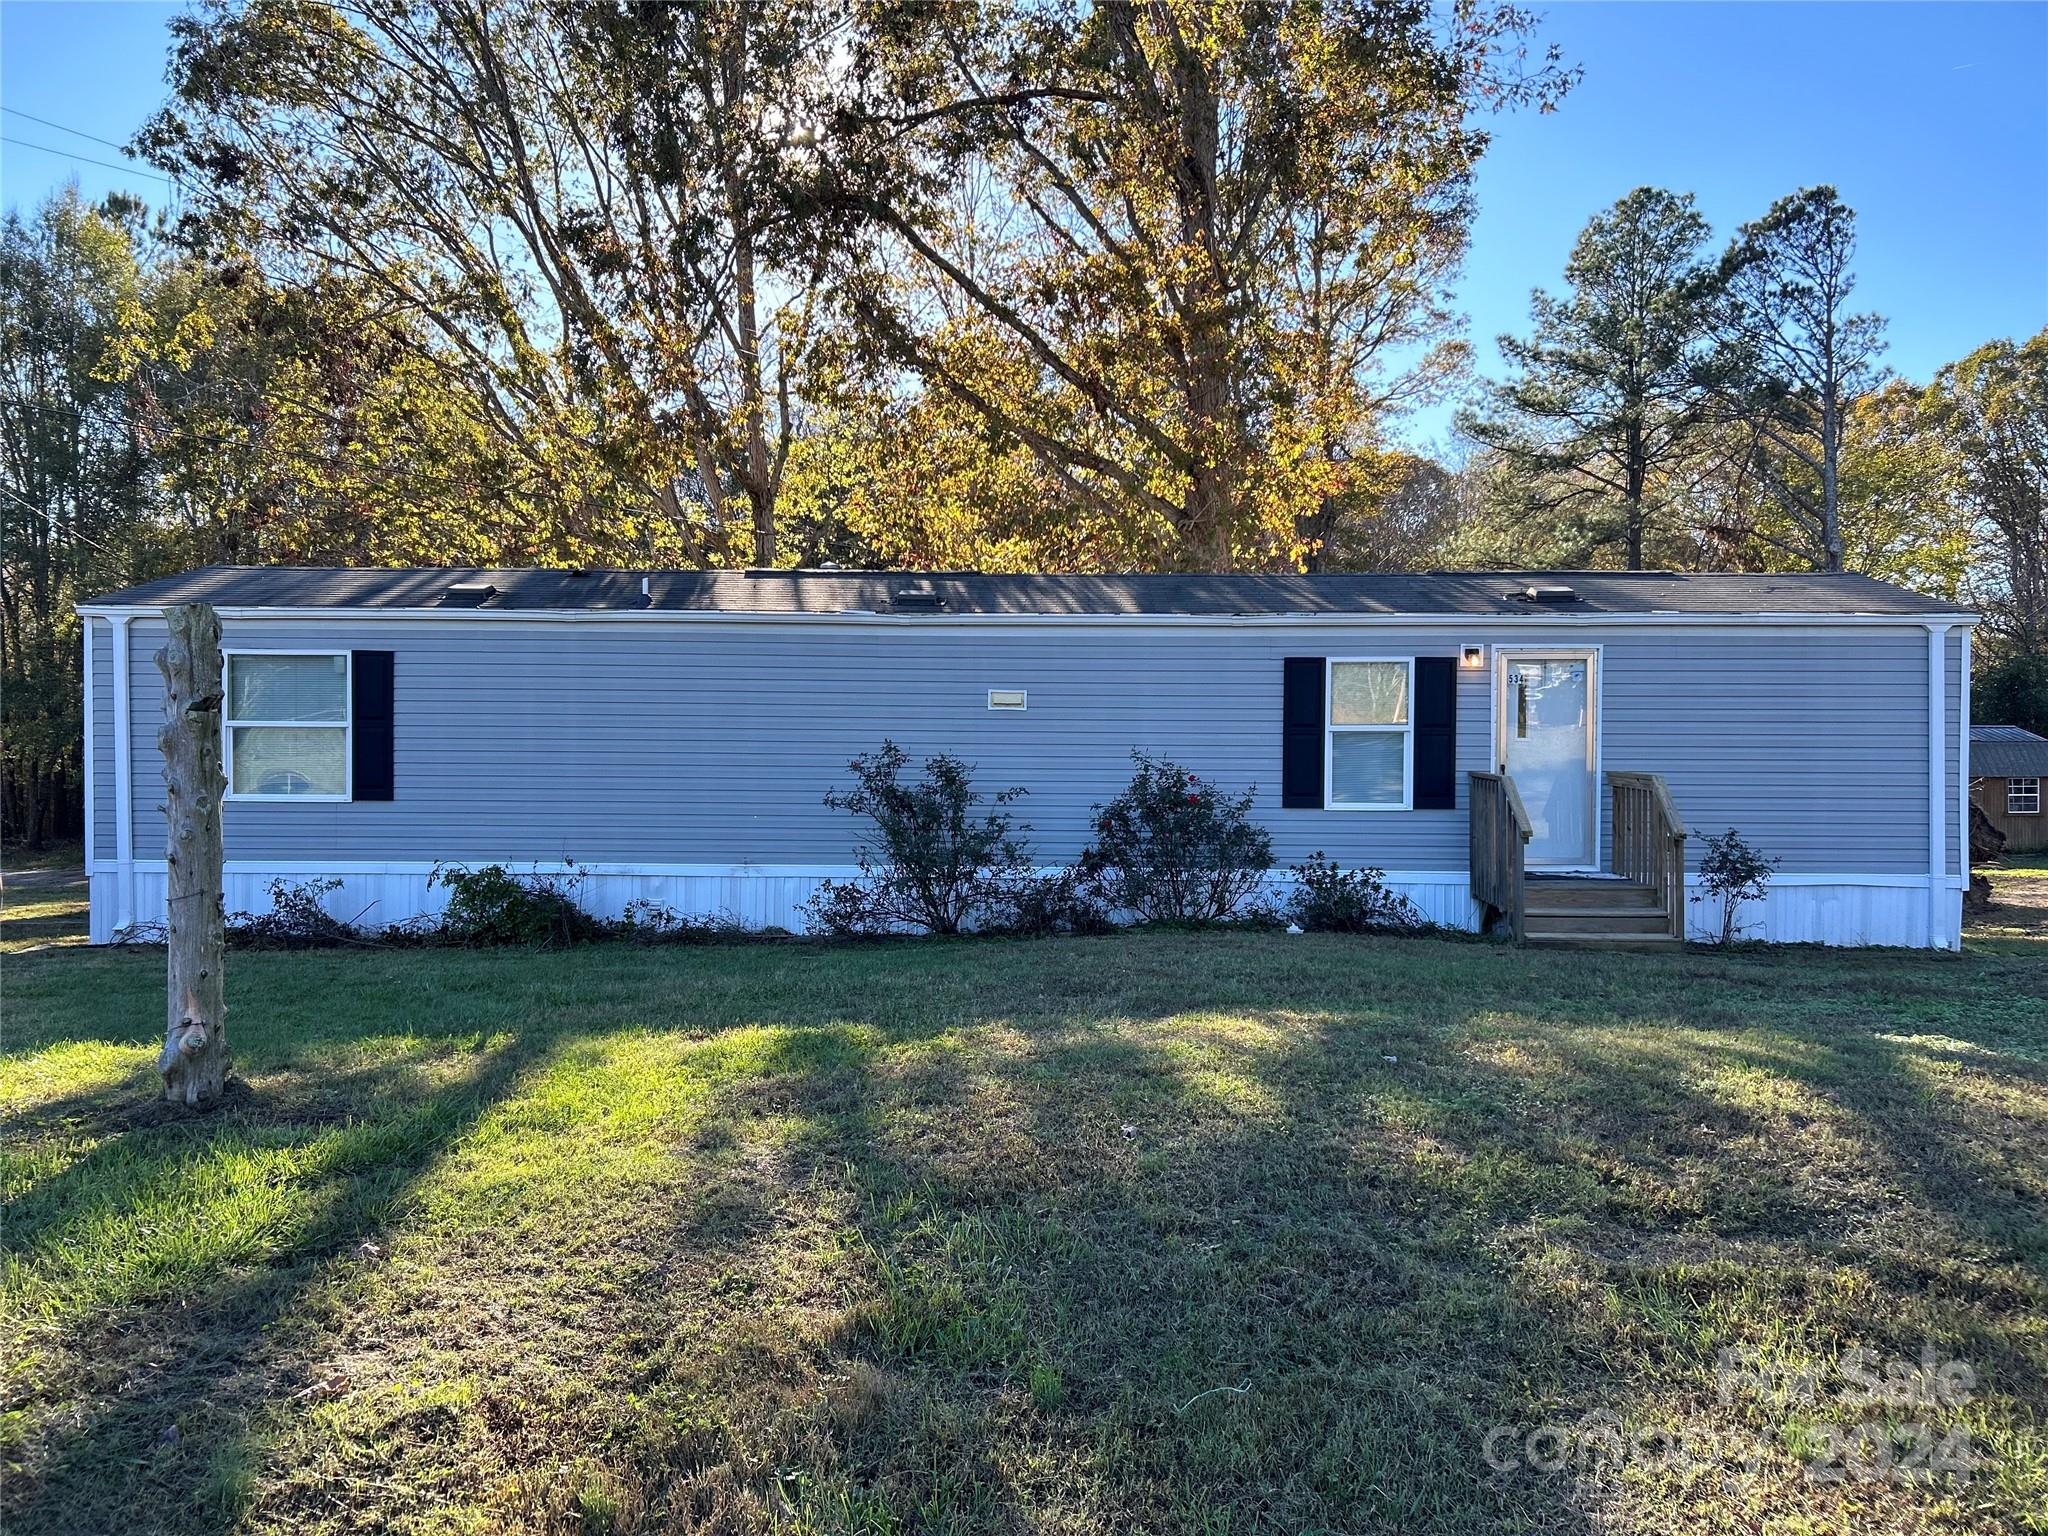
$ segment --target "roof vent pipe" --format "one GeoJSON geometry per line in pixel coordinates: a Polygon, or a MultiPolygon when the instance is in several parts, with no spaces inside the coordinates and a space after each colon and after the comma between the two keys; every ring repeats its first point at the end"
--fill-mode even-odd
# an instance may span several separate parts
{"type": "Polygon", "coordinates": [[[644,574],[640,579],[639,594],[635,604],[636,608],[643,610],[652,608],[651,585],[651,578],[644,574]]]}

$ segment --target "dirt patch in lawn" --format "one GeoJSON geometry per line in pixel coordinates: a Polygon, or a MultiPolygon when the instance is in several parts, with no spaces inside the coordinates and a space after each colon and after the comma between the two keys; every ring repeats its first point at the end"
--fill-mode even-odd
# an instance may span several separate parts
{"type": "Polygon", "coordinates": [[[2048,956],[2048,862],[2036,860],[1981,867],[1977,872],[1989,875],[1993,904],[1989,911],[1969,915],[1965,929],[1965,941],[1978,941],[1990,948],[2048,956]]]}

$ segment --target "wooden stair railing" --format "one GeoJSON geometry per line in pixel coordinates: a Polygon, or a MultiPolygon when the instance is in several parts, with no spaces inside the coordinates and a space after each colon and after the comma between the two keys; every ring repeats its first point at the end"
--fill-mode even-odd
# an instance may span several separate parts
{"type": "Polygon", "coordinates": [[[1493,910],[1506,925],[1518,945],[1525,937],[1525,847],[1533,831],[1512,779],[1503,773],[1474,771],[1470,774],[1469,845],[1470,888],[1474,898],[1493,910]]]}
{"type": "Polygon", "coordinates": [[[1687,833],[1660,774],[1612,771],[1605,774],[1612,796],[1614,873],[1651,888],[1666,916],[1671,936],[1683,941],[1686,930],[1685,846],[1687,833]]]}

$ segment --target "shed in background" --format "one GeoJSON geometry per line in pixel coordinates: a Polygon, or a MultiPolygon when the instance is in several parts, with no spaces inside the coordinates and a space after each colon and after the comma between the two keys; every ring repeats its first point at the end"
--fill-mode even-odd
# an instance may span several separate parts
{"type": "Polygon", "coordinates": [[[2005,851],[2015,853],[2048,850],[2048,816],[2043,809],[2043,784],[2048,781],[2048,739],[2012,724],[1972,725],[1970,740],[1971,798],[2006,839],[2005,851]]]}

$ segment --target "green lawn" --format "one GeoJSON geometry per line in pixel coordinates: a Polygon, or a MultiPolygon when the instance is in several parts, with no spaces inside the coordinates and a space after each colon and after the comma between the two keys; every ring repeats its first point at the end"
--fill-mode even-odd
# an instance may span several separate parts
{"type": "Polygon", "coordinates": [[[87,943],[88,899],[87,890],[82,876],[75,881],[41,885],[23,890],[12,885],[0,893],[0,954],[12,954],[46,946],[72,946],[87,943]]]}
{"type": "Polygon", "coordinates": [[[807,1532],[2048,1531],[2048,962],[2033,954],[1569,955],[1463,943],[1240,934],[878,946],[235,954],[231,1029],[247,1095],[204,1120],[149,1105],[163,961],[156,952],[49,952],[6,962],[4,1333],[8,1531],[807,1532]],[[1964,1361],[1974,1384],[1929,1406],[1867,1407],[1844,1396],[1859,1345],[1888,1360],[1964,1361]],[[1862,1477],[1911,1423],[1962,1436],[1982,1464],[1965,1478],[1862,1477]],[[1556,1472],[1488,1466],[1548,1424],[1604,1426],[1632,1446],[1615,1468],[1581,1455],[1556,1472]],[[1639,1434],[1677,1434],[1707,1465],[1688,1471],[1639,1434]],[[1826,1449],[1844,1429],[1866,1435],[1844,1478],[1826,1449]],[[1724,1347],[1755,1351],[1752,1377],[1716,1379],[1724,1347]]]}
{"type": "Polygon", "coordinates": [[[0,848],[0,867],[11,874],[32,871],[63,870],[82,867],[84,863],[84,848],[81,840],[48,842],[43,848],[35,850],[13,845],[0,848]]]}

